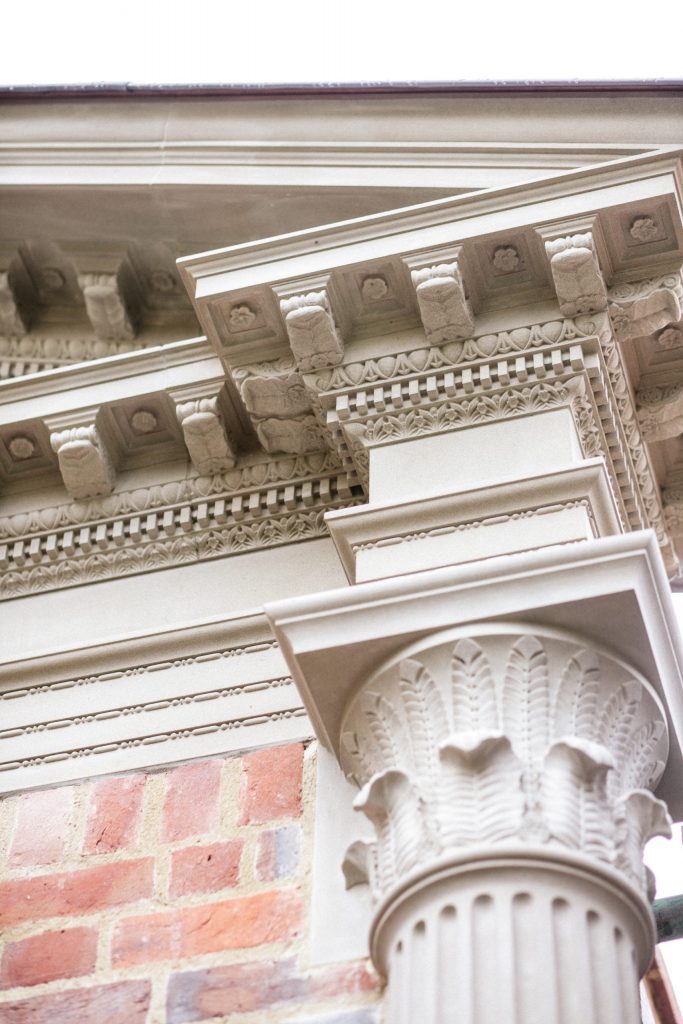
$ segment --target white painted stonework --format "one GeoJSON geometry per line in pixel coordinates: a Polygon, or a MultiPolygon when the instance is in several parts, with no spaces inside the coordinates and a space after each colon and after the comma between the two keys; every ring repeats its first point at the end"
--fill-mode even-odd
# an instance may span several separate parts
{"type": "Polygon", "coordinates": [[[0,789],[7,792],[315,736],[325,749],[320,777],[313,930],[316,964],[368,951],[387,982],[387,1024],[640,1022],[637,983],[650,962],[655,932],[642,846],[683,816],[683,652],[669,594],[683,558],[683,209],[679,112],[662,99],[610,100],[609,113],[578,97],[501,111],[486,97],[439,99],[359,99],[354,118],[339,101],[169,102],[163,116],[153,104],[96,105],[66,125],[48,104],[7,105],[0,166],[0,789]],[[331,919],[346,921],[347,935],[330,936],[331,919]]]}

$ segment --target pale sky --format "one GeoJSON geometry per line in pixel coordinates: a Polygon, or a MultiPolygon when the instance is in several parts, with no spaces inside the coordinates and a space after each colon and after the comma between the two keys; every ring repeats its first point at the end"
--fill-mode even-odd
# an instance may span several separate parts
{"type": "Polygon", "coordinates": [[[30,0],[9,3],[3,3],[0,85],[112,82],[159,83],[281,83],[304,82],[573,79],[683,79],[683,3],[679,0],[658,0],[649,20],[640,5],[604,0],[486,0],[431,0],[427,3],[403,0],[194,0],[120,0],[104,5],[88,0],[30,0]]]}

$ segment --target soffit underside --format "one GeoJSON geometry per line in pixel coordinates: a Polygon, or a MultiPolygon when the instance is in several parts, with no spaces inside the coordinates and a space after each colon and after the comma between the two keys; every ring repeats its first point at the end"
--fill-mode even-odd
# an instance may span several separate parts
{"type": "MultiPolygon", "coordinates": [[[[68,245],[22,242],[17,255],[29,277],[61,258],[62,283],[37,289],[35,320],[23,336],[10,339],[23,370],[41,370],[31,358],[44,342],[54,354],[56,338],[63,367],[1,383],[0,466],[3,492],[5,547],[3,559],[17,593],[26,593],[29,568],[51,587],[83,582],[83,575],[59,576],[62,562],[136,549],[125,572],[162,567],[167,554],[157,542],[177,544],[177,559],[216,557],[243,545],[282,543],[324,533],[324,511],[363,499],[364,465],[352,451],[340,420],[391,410],[394,402],[430,405],[443,387],[470,393],[474,376],[502,388],[511,378],[510,368],[501,370],[500,356],[545,350],[580,339],[616,331],[605,316],[599,324],[562,312],[545,246],[545,236],[588,230],[606,283],[605,308],[632,311],[642,282],[660,281],[653,291],[667,293],[669,305],[641,330],[631,327],[619,339],[623,381],[634,391],[654,366],[673,373],[678,362],[681,232],[674,181],[675,156],[664,155],[596,170],[596,181],[570,178],[567,195],[611,183],[616,190],[604,210],[587,209],[563,220],[557,197],[552,208],[561,223],[523,220],[507,229],[462,233],[462,219],[447,226],[452,209],[499,201],[502,222],[536,195],[535,187],[506,190],[419,207],[390,214],[334,226],[329,242],[316,252],[317,239],[326,240],[328,228],[181,260],[182,273],[209,341],[168,345],[191,311],[173,269],[170,249],[129,246],[119,263],[100,251],[100,277],[118,316],[104,322],[104,332],[125,327],[131,294],[128,276],[137,274],[143,329],[132,337],[99,339],[88,336],[87,280],[68,245]],[[100,474],[107,476],[109,490],[67,496],[55,433],[74,428],[96,430],[100,474]],[[472,323],[442,332],[427,323],[416,286],[420,275],[441,264],[451,268],[472,323]],[[328,349],[303,353],[291,322],[300,299],[310,294],[328,349]],[[442,232],[440,244],[418,249],[410,221],[427,216],[442,232]],[[187,405],[213,432],[202,453],[187,430],[187,405]],[[69,360],[89,345],[95,362],[68,370],[69,360]],[[154,495],[131,497],[154,467],[154,495]],[[145,253],[163,254],[164,265],[144,264],[145,253]],[[54,497],[47,519],[43,516],[45,487],[54,497]],[[368,398],[368,385],[380,382],[382,395],[368,398]],[[161,283],[156,309],[147,297],[161,283]],[[293,271],[292,252],[308,271],[293,271]],[[671,181],[650,189],[654,174],[671,181]],[[633,199],[634,182],[644,188],[642,199],[633,199]],[[431,384],[430,367],[446,375],[431,384]]],[[[679,434],[667,439],[664,454],[653,441],[652,473],[661,488],[677,470],[679,434]]],[[[574,357],[558,348],[559,381],[574,357]]],[[[535,372],[532,353],[527,367],[515,367],[518,383],[535,372]]],[[[565,179],[550,178],[546,188],[561,196],[565,179]]]]}

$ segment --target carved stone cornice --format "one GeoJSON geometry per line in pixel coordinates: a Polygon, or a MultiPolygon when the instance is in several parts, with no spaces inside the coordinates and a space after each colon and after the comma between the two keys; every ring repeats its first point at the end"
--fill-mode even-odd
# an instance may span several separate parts
{"type": "Polygon", "coordinates": [[[678,381],[667,385],[651,385],[642,387],[636,395],[638,416],[642,433],[646,441],[655,442],[678,436],[683,432],[683,382],[678,381]]]}
{"type": "Polygon", "coordinates": [[[4,793],[120,771],[123,764],[130,770],[151,765],[308,737],[312,732],[287,668],[263,616],[252,614],[148,634],[128,635],[113,643],[93,645],[90,635],[84,634],[79,648],[0,664],[0,705],[3,714],[0,735],[0,792],[4,793]]]}
{"type": "Polygon", "coordinates": [[[340,367],[322,374],[306,376],[307,385],[328,387],[317,394],[322,411],[327,409],[327,425],[344,463],[353,467],[367,486],[369,447],[406,438],[462,429],[475,424],[540,412],[555,405],[571,407],[586,458],[604,455],[624,523],[637,530],[650,525],[657,532],[671,573],[678,569],[663,517],[658,485],[641,435],[622,360],[606,313],[549,323],[456,343],[455,351],[451,344],[340,367]],[[510,355],[491,363],[483,353],[501,354],[505,349],[510,355]],[[479,357],[466,363],[461,358],[465,351],[479,357]],[[449,362],[448,357],[455,355],[461,361],[449,362]]]}
{"type": "Polygon", "coordinates": [[[301,471],[311,467],[302,459],[283,462],[279,477],[266,463],[230,473],[235,482],[253,480],[252,490],[225,489],[225,477],[214,477],[180,482],[113,496],[104,503],[66,506],[0,520],[0,568],[3,572],[1,596],[4,600],[40,591],[64,588],[102,579],[145,572],[327,535],[324,512],[362,500],[361,487],[343,471],[300,478],[301,471]],[[273,475],[266,487],[255,482],[273,475]]]}

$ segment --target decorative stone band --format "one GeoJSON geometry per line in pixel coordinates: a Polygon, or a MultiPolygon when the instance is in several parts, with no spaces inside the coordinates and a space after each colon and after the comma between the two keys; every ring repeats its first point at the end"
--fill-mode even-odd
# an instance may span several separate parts
{"type": "Polygon", "coordinates": [[[383,666],[352,699],[341,726],[342,763],[349,778],[362,787],[354,805],[375,825],[376,841],[352,844],[344,864],[348,885],[367,878],[378,905],[371,931],[371,951],[377,968],[389,977],[388,1022],[443,1021],[456,1003],[461,1024],[551,1020],[569,1024],[584,1017],[609,1024],[638,1024],[637,977],[647,969],[654,943],[648,879],[641,856],[648,838],[671,833],[666,806],[649,792],[663,772],[669,748],[664,712],[650,685],[631,668],[576,636],[520,624],[474,626],[433,635],[383,666]]]}
{"type": "Polygon", "coordinates": [[[143,338],[135,342],[127,341],[105,341],[94,337],[80,338],[60,338],[26,335],[21,331],[8,336],[0,337],[0,381],[70,365],[74,363],[132,351],[136,347],[145,347],[143,338]]]}
{"type": "Polygon", "coordinates": [[[375,898],[383,898],[424,862],[483,844],[525,844],[553,857],[555,851],[577,850],[593,861],[612,866],[645,894],[649,884],[642,863],[643,844],[653,835],[669,833],[669,821],[665,806],[650,793],[663,772],[668,751],[665,716],[657,697],[641,675],[607,654],[585,646],[579,638],[526,627],[486,627],[450,631],[431,638],[378,672],[351,702],[341,730],[342,764],[348,776],[362,788],[355,805],[376,825],[377,841],[365,849],[353,848],[347,869],[357,878],[361,855],[365,856],[368,876],[375,898]]]}
{"type": "Polygon", "coordinates": [[[597,313],[591,318],[547,324],[463,343],[476,347],[479,359],[469,365],[447,363],[448,356],[457,356],[450,345],[338,368],[322,377],[305,379],[310,389],[326,382],[334,390],[318,392],[313,404],[326,411],[331,439],[344,464],[355,471],[366,485],[368,476],[368,447],[403,439],[456,430],[504,418],[530,415],[558,405],[571,405],[585,457],[605,456],[625,528],[654,528],[669,572],[675,574],[678,566],[663,517],[659,489],[642,437],[618,348],[606,313],[597,313]],[[509,351],[512,345],[512,356],[489,362],[481,358],[484,351],[509,351]],[[554,338],[566,339],[564,344],[549,342],[554,338]],[[592,337],[580,332],[594,330],[592,337]],[[351,387],[352,379],[363,383],[351,387]]]}
{"type": "Polygon", "coordinates": [[[284,482],[238,494],[210,495],[150,509],[146,512],[130,512],[60,529],[48,529],[0,542],[0,568],[3,572],[1,598],[6,599],[38,591],[61,588],[115,576],[126,575],[327,535],[323,514],[330,509],[353,504],[362,499],[362,488],[344,473],[309,480],[284,482]]]}

